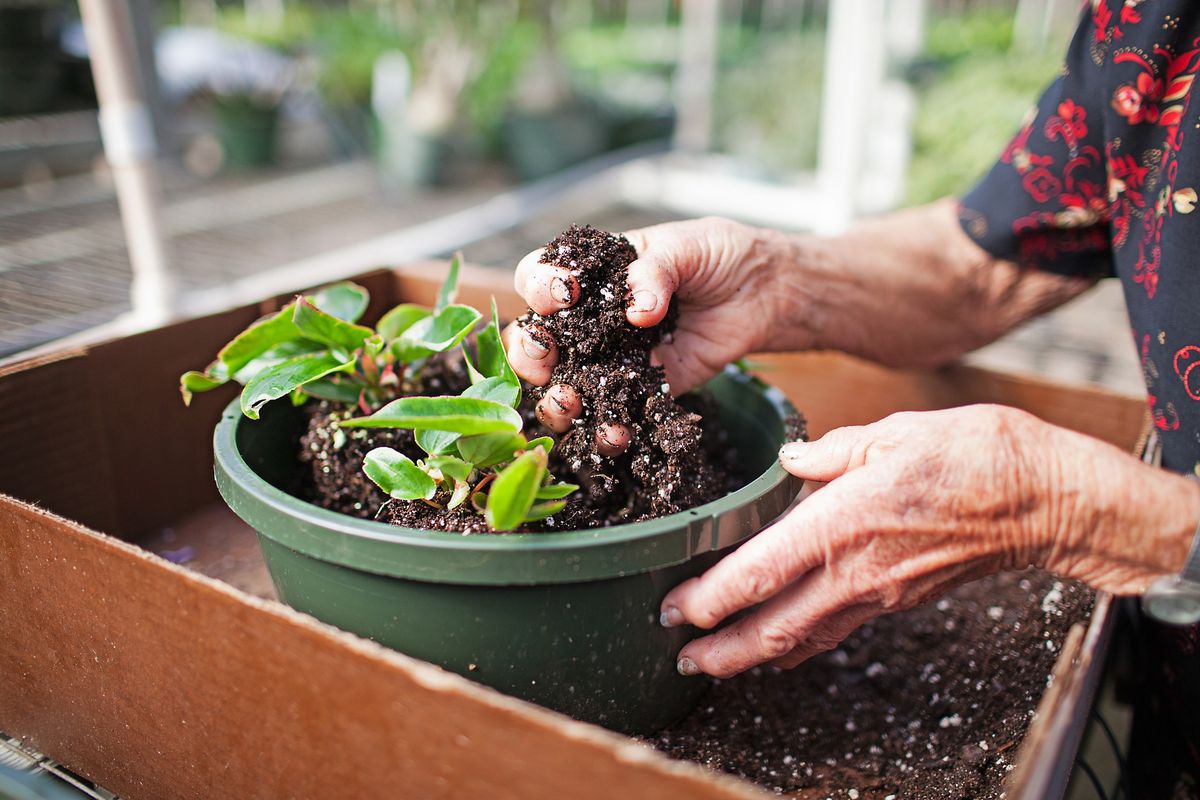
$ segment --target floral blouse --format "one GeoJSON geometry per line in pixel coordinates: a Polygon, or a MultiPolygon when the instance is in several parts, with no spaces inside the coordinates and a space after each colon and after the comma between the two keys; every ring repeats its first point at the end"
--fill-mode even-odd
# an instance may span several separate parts
{"type": "MultiPolygon", "coordinates": [[[[1121,280],[1147,387],[1148,408],[1163,445],[1163,465],[1171,470],[1200,473],[1200,213],[1196,213],[1200,183],[1200,102],[1194,103],[1193,84],[1200,69],[1200,0],[1092,0],[1086,7],[1063,68],[985,178],[960,201],[963,230],[991,254],[1045,271],[1091,278],[1116,277],[1121,280]]],[[[1136,795],[1200,797],[1200,649],[1196,630],[1146,627],[1147,685],[1155,688],[1144,702],[1161,713],[1157,730],[1175,733],[1149,747],[1145,712],[1134,725],[1141,731],[1134,748],[1145,747],[1166,760],[1171,781],[1136,795]]]]}

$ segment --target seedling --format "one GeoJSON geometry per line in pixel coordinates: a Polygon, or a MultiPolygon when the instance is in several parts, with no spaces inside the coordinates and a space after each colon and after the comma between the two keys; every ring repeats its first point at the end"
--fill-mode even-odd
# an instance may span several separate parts
{"type": "Polygon", "coordinates": [[[468,502],[493,531],[510,531],[526,523],[545,519],[565,507],[563,499],[579,488],[572,484],[553,482],[546,462],[554,443],[550,436],[529,440],[522,434],[523,417],[515,410],[520,401],[520,384],[501,347],[495,307],[489,324],[477,337],[476,358],[463,349],[472,384],[460,396],[408,397],[395,400],[370,416],[353,418],[339,423],[342,428],[406,428],[415,431],[415,440],[428,457],[416,461],[389,447],[376,448],[367,454],[363,471],[393,499],[425,502],[451,511],[468,502]]]}
{"type": "Polygon", "coordinates": [[[475,308],[453,303],[460,263],[457,255],[433,309],[403,303],[383,315],[375,329],[355,324],[369,305],[369,294],[365,288],[349,282],[337,283],[308,296],[298,296],[280,311],[257,321],[228,343],[204,371],[190,371],[181,376],[180,389],[186,405],[195,393],[212,390],[231,381],[242,384],[241,409],[248,418],[257,419],[264,404],[289,395],[298,406],[311,396],[358,408],[368,414],[398,393],[407,375],[420,369],[430,356],[456,348],[482,318],[475,308]]]}
{"type": "Polygon", "coordinates": [[[453,303],[461,258],[456,256],[433,309],[405,303],[385,313],[374,330],[356,323],[370,303],[366,288],[344,281],[307,296],[298,296],[280,311],[254,323],[223,348],[206,370],[184,373],[179,386],[186,404],[196,392],[208,391],[231,381],[244,385],[239,405],[246,416],[257,420],[264,404],[289,395],[296,406],[315,396],[366,414],[334,422],[339,428],[404,428],[414,430],[416,443],[427,456],[416,461],[388,446],[373,449],[364,459],[363,472],[393,500],[425,503],[449,511],[469,503],[493,531],[510,531],[558,512],[577,485],[553,482],[546,463],[554,442],[548,437],[526,440],[520,413],[521,385],[503,350],[494,300],[491,320],[475,338],[474,354],[462,343],[483,317],[477,309],[453,303]],[[400,396],[431,356],[461,346],[471,385],[458,396],[400,396]]]}

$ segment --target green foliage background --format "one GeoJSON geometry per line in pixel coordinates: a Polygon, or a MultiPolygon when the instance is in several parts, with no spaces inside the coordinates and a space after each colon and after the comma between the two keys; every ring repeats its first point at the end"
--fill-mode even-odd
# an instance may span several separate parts
{"type": "Polygon", "coordinates": [[[964,192],[987,171],[1044,89],[1060,70],[1066,42],[1048,44],[1040,50],[1021,49],[1013,45],[1012,14],[997,10],[968,11],[933,20],[927,30],[926,59],[912,68],[919,100],[913,133],[913,149],[906,190],[905,204],[917,204],[964,192]]]}

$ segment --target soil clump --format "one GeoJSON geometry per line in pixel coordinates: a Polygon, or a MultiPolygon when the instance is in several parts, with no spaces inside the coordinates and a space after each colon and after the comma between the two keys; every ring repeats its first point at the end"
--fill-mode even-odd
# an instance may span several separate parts
{"type": "MultiPolygon", "coordinates": [[[[547,244],[540,261],[568,269],[579,285],[579,299],[571,308],[542,316],[531,310],[518,320],[537,339],[549,333],[557,346],[559,360],[549,384],[569,384],[582,398],[583,411],[570,430],[559,438],[555,449],[556,475],[576,477],[584,490],[557,516],[559,529],[578,529],[660,517],[713,501],[740,484],[733,444],[721,428],[713,403],[702,395],[673,398],[662,367],[652,363],[651,350],[672,333],[678,312],[673,301],[662,324],[643,329],[630,325],[625,314],[631,301],[626,282],[629,266],[638,256],[628,239],[588,226],[573,226],[547,244]],[[596,443],[597,427],[606,423],[621,423],[631,431],[631,444],[626,452],[612,459],[600,453],[596,443]]],[[[535,401],[543,396],[546,387],[534,387],[530,393],[535,401]]]]}

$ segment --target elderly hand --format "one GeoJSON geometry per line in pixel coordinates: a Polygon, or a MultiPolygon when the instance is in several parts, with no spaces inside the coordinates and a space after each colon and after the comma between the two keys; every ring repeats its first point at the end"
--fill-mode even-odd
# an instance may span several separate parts
{"type": "MultiPolygon", "coordinates": [[[[629,323],[643,328],[661,323],[672,297],[677,295],[681,313],[671,340],[656,350],[673,392],[682,393],[717,373],[724,365],[750,352],[785,339],[780,308],[796,295],[780,272],[779,248],[796,247],[783,235],[713,217],[655,226],[625,233],[639,254],[628,270],[629,323]]],[[[572,306],[579,298],[579,284],[564,265],[540,263],[542,249],[525,256],[516,269],[515,286],[536,313],[547,314],[572,306]]],[[[554,341],[545,333],[511,325],[504,331],[505,345],[514,370],[528,382],[543,386],[549,381],[558,357],[554,341]]],[[[539,417],[554,431],[566,431],[581,409],[580,399],[571,386],[552,386],[539,405],[539,417]]]]}
{"type": "Polygon", "coordinates": [[[860,624],[882,613],[913,607],[959,584],[1001,569],[1037,565],[1117,594],[1140,592],[1155,578],[1181,569],[1200,511],[1200,488],[1183,478],[1152,469],[1112,445],[1049,424],[1023,412],[1001,406],[971,406],[946,411],[897,414],[871,425],[833,430],[816,442],[787,444],[781,452],[781,464],[798,477],[827,484],[777,522],[719,562],[704,575],[679,585],[662,600],[663,625],[691,624],[709,630],[739,611],[761,604],[755,611],[717,632],[692,641],[679,653],[679,672],[728,677],[765,662],[788,668],[835,646],[860,624]]]}

